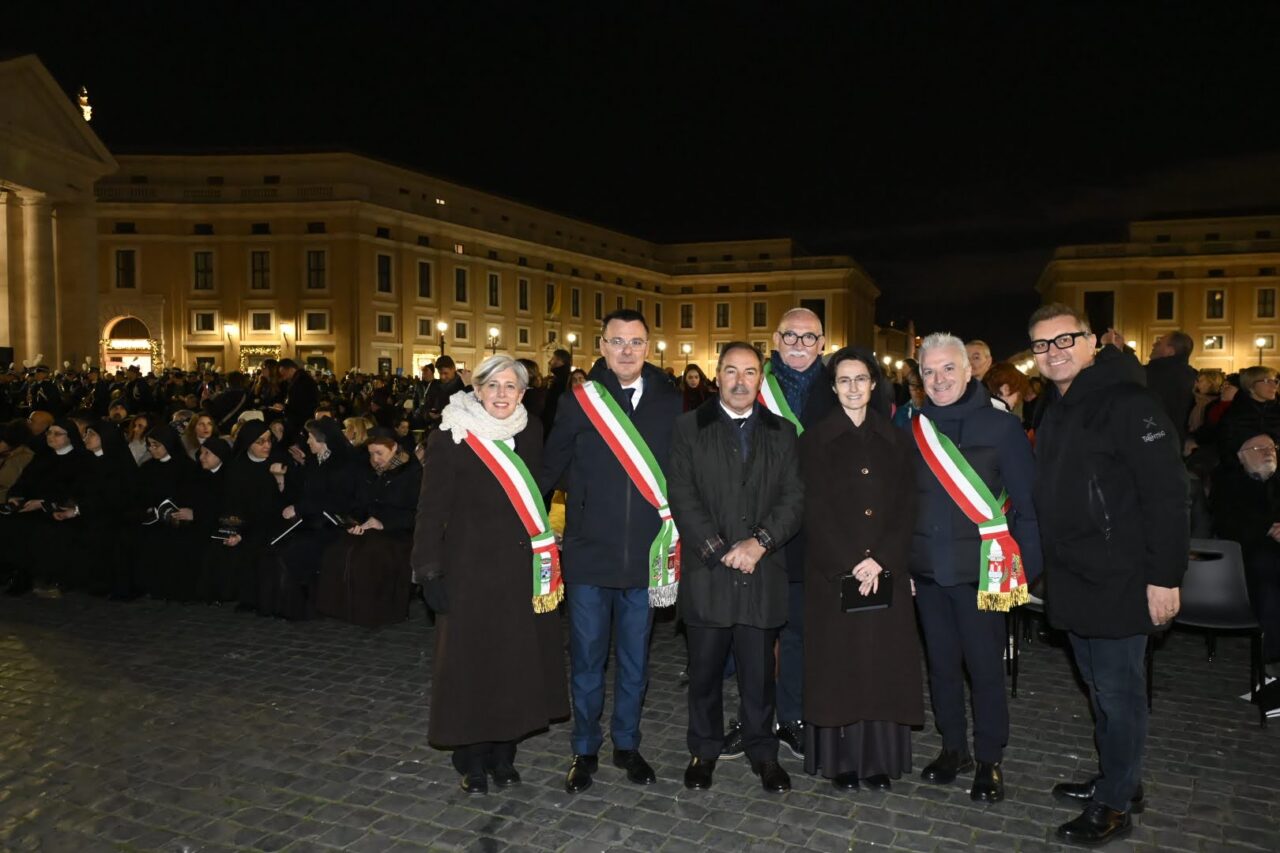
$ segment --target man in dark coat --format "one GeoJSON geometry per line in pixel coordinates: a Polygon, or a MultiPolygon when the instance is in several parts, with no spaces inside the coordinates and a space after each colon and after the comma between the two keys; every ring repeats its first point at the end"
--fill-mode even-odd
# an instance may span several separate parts
{"type": "Polygon", "coordinates": [[[229,433],[242,411],[246,409],[250,401],[249,391],[246,387],[246,377],[242,372],[234,371],[227,376],[227,387],[204,403],[205,410],[214,420],[220,432],[229,433]]]}
{"type": "Polygon", "coordinates": [[[281,379],[287,383],[284,402],[275,406],[284,413],[286,420],[285,444],[304,443],[303,426],[312,418],[319,403],[319,389],[314,379],[307,371],[300,369],[294,360],[287,358],[282,360],[279,365],[281,379]]]}
{"type": "Polygon", "coordinates": [[[435,362],[437,380],[430,385],[424,396],[424,419],[427,429],[433,429],[440,424],[441,414],[452,395],[465,388],[465,384],[457,372],[456,364],[450,356],[442,355],[435,362]]]}
{"type": "Polygon", "coordinates": [[[556,349],[549,362],[549,382],[543,404],[543,418],[544,428],[549,434],[554,422],[562,395],[568,390],[571,371],[571,355],[568,351],[561,349],[556,349]]]}
{"type": "Polygon", "coordinates": [[[1143,374],[1135,358],[1110,347],[1095,355],[1095,341],[1086,319],[1067,305],[1048,304],[1035,311],[1029,324],[1032,351],[1041,374],[1054,385],[1036,437],[1037,474],[1036,503],[1045,544],[1047,613],[1052,625],[1068,632],[1074,655],[1092,702],[1101,775],[1083,783],[1055,785],[1054,796],[1087,804],[1081,816],[1059,827],[1057,836],[1072,842],[1099,844],[1129,831],[1131,806],[1142,803],[1140,773],[1148,720],[1144,659],[1149,635],[1172,621],[1179,608],[1179,587],[1188,559],[1187,487],[1179,434],[1159,398],[1142,387],[1143,374]]]}
{"type": "Polygon", "coordinates": [[[674,519],[685,543],[679,603],[686,624],[689,652],[689,709],[688,746],[692,756],[683,781],[688,789],[710,788],[714,767],[723,747],[722,678],[730,649],[734,654],[742,704],[743,746],[766,792],[789,791],[790,777],[777,761],[778,741],[774,734],[774,641],[788,610],[786,562],[782,547],[799,529],[803,511],[803,487],[800,479],[794,426],[756,401],[764,369],[760,354],[747,342],[732,342],[723,347],[717,369],[719,395],[679,418],[672,444],[669,484],[674,519]]]}
{"type": "Polygon", "coordinates": [[[1188,429],[1188,418],[1194,403],[1194,392],[1198,371],[1188,363],[1194,344],[1190,336],[1179,330],[1158,337],[1153,345],[1150,359],[1146,367],[1146,386],[1160,401],[1166,413],[1177,429],[1180,439],[1186,440],[1188,429]]]}
{"type": "MultiPolygon", "coordinates": [[[[964,514],[917,449],[917,486],[919,501],[910,565],[917,592],[916,603],[925,640],[931,698],[943,744],[942,752],[921,774],[924,781],[947,785],[977,761],[971,799],[996,803],[1005,797],[1001,762],[1010,731],[1003,661],[1007,632],[1004,613],[977,608],[981,542],[977,525],[964,514]],[[964,671],[968,670],[973,706],[973,757],[968,753],[964,671]]],[[[920,349],[920,369],[927,396],[921,414],[956,445],[966,463],[997,497],[1006,491],[1012,504],[1006,512],[1012,537],[1019,546],[1027,579],[1033,580],[1040,570],[1040,543],[1033,500],[1034,458],[1019,418],[994,407],[983,385],[973,378],[963,341],[946,333],[927,336],[920,349]]]]}
{"type": "MultiPolygon", "coordinates": [[[[567,473],[566,520],[562,556],[570,630],[574,722],[571,742],[574,755],[566,780],[566,791],[576,794],[590,786],[602,740],[600,725],[604,694],[604,675],[611,635],[615,646],[616,670],[611,736],[614,748],[613,762],[636,784],[653,784],[656,775],[639,753],[641,707],[647,683],[648,646],[652,622],[649,600],[648,554],[661,525],[658,511],[643,497],[571,391],[563,395],[544,455],[538,487],[548,495],[567,473]]],[[[604,317],[601,341],[602,356],[589,372],[588,381],[599,383],[621,408],[648,447],[658,467],[665,470],[675,418],[681,413],[681,398],[659,369],[644,362],[648,349],[648,326],[640,312],[623,308],[604,317]]]]}
{"type": "Polygon", "coordinates": [[[63,402],[62,395],[57,386],[50,378],[49,368],[43,365],[35,367],[33,377],[28,387],[27,407],[28,411],[40,410],[49,412],[56,417],[61,416],[65,408],[63,402]]]}

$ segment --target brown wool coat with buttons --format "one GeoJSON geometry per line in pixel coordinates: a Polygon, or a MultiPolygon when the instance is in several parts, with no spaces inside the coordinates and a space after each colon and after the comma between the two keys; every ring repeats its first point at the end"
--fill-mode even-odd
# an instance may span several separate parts
{"type": "Polygon", "coordinates": [[[857,428],[840,407],[802,434],[799,443],[800,469],[806,492],[806,511],[801,535],[805,537],[804,704],[806,722],[826,727],[839,727],[866,720],[882,720],[920,726],[924,720],[921,652],[911,592],[908,558],[916,510],[915,473],[909,434],[893,427],[889,419],[872,410],[857,428]],[[894,601],[888,609],[845,614],[840,604],[841,579],[868,555],[890,572],[894,601]]]}

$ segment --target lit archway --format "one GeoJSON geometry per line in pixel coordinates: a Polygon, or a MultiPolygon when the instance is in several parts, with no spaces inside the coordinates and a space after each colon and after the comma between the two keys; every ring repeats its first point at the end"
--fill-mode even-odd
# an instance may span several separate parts
{"type": "Polygon", "coordinates": [[[152,336],[146,324],[140,318],[130,315],[114,318],[105,325],[101,341],[102,349],[102,364],[107,373],[137,365],[144,376],[161,368],[157,341],[152,336]]]}

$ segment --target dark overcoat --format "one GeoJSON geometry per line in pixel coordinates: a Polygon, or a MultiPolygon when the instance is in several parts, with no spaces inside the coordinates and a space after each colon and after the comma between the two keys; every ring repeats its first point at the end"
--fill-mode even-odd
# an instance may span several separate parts
{"type": "Polygon", "coordinates": [[[840,727],[865,720],[882,720],[908,725],[924,724],[921,651],[910,587],[909,554],[916,509],[915,476],[911,438],[878,412],[869,410],[863,425],[856,427],[839,407],[803,434],[799,441],[800,467],[805,489],[804,536],[806,540],[804,694],[805,721],[824,727],[840,727]],[[892,605],[886,609],[846,614],[841,607],[841,578],[849,575],[855,565],[868,556],[874,558],[890,575],[886,582],[893,584],[892,605]]]}
{"type": "Polygon", "coordinates": [[[794,426],[757,403],[752,416],[759,419],[752,432],[749,456],[744,464],[736,430],[722,414],[718,396],[677,418],[668,473],[669,500],[682,541],[682,568],[678,602],[686,624],[696,627],[728,627],[739,624],[760,628],[777,628],[787,620],[788,584],[784,546],[799,530],[805,497],[800,479],[794,426]],[[751,575],[743,573],[720,562],[723,551],[705,556],[707,544],[718,540],[728,547],[752,536],[752,526],[762,526],[775,541],[775,548],[760,559],[751,575]]]}
{"type": "MultiPolygon", "coordinates": [[[[436,430],[429,439],[412,556],[414,575],[421,580],[443,578],[450,610],[438,615],[429,726],[429,742],[442,746],[513,740],[546,728],[551,721],[567,718],[569,711],[561,621],[557,611],[539,615],[533,611],[532,552],[528,534],[496,478],[467,444],[454,444],[451,432],[436,430]]],[[[544,428],[532,417],[516,438],[516,451],[531,471],[538,471],[544,428]]]]}

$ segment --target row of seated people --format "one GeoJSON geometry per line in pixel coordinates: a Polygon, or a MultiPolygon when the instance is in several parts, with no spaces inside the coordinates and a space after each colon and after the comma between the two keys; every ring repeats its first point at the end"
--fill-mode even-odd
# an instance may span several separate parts
{"type": "Polygon", "coordinates": [[[218,436],[205,437],[193,460],[177,431],[167,425],[152,426],[146,436],[148,458],[138,466],[117,423],[58,419],[44,431],[44,441],[11,486],[0,512],[0,569],[12,595],[34,588],[47,596],[76,588],[127,599],[142,595],[176,602],[235,602],[242,608],[298,620],[324,614],[371,627],[401,620],[407,612],[411,586],[409,563],[422,468],[391,431],[373,430],[363,449],[350,444],[337,420],[323,418],[305,424],[305,451],[280,440],[261,420],[243,423],[233,442],[218,436]]]}

